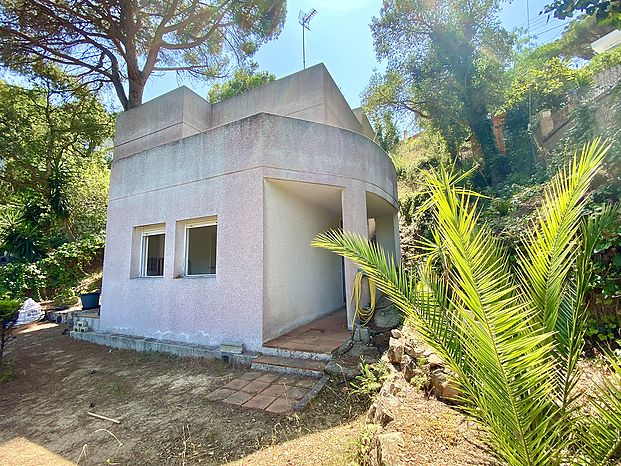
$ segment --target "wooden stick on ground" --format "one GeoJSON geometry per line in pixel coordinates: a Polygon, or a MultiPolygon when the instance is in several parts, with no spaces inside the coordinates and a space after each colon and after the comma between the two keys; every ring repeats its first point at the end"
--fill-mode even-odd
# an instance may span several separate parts
{"type": "Polygon", "coordinates": [[[121,421],[117,420],[118,419],[113,419],[105,416],[90,412],[87,412],[87,414],[93,417],[108,421],[112,422],[116,424],[120,424],[121,421]]]}

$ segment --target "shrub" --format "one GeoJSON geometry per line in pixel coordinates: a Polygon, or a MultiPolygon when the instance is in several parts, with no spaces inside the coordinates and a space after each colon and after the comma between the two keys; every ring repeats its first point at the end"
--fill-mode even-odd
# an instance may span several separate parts
{"type": "Polygon", "coordinates": [[[0,300],[0,364],[1,366],[5,348],[8,344],[11,341],[15,338],[13,331],[19,315],[19,309],[21,305],[19,301],[11,300],[0,300]]]}
{"type": "Polygon", "coordinates": [[[360,363],[361,374],[357,376],[352,384],[353,389],[351,393],[365,396],[373,396],[381,389],[384,382],[387,378],[389,374],[388,368],[386,366],[383,362],[372,364],[360,363]]]}
{"type": "Polygon", "coordinates": [[[83,240],[64,244],[54,250],[45,258],[37,263],[45,276],[46,294],[51,297],[55,297],[59,291],[61,291],[76,287],[79,283],[89,272],[89,268],[93,266],[93,263],[101,261],[103,252],[104,240],[103,236],[94,236],[83,240]]]}
{"type": "Polygon", "coordinates": [[[44,298],[55,298],[64,293],[63,300],[67,295],[67,291],[76,287],[85,276],[100,265],[103,257],[104,236],[93,236],[80,241],[63,244],[54,250],[45,258],[33,263],[14,262],[0,267],[0,298],[20,299],[25,296],[38,300],[44,298]]]}
{"type": "Polygon", "coordinates": [[[40,299],[40,294],[41,290],[45,285],[45,276],[39,267],[37,263],[10,263],[0,267],[0,298],[11,299],[20,299],[26,296],[35,299],[40,299]]]}

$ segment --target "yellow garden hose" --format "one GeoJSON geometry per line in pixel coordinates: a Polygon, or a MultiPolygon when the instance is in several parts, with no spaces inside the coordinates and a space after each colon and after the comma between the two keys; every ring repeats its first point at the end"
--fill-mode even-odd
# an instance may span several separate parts
{"type": "Polygon", "coordinates": [[[370,321],[374,314],[376,302],[376,285],[373,279],[365,275],[363,271],[358,271],[355,276],[353,289],[352,292],[352,303],[355,303],[356,315],[364,326],[370,321]],[[370,297],[370,305],[369,309],[366,309],[361,306],[361,301],[362,281],[365,276],[368,280],[370,297]]]}

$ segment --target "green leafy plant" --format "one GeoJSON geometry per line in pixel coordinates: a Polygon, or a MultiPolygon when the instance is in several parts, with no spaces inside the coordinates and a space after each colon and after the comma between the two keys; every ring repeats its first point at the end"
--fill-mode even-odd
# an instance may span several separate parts
{"type": "Polygon", "coordinates": [[[11,300],[0,300],[0,365],[2,364],[2,360],[4,355],[4,351],[9,342],[11,342],[15,337],[13,332],[19,313],[19,309],[21,305],[19,301],[11,300]]]}
{"type": "Polygon", "coordinates": [[[38,299],[40,296],[40,291],[45,285],[45,276],[37,264],[23,263],[10,263],[0,267],[0,299],[20,299],[25,296],[29,296],[38,299]]]}
{"type": "Polygon", "coordinates": [[[95,261],[101,259],[103,251],[104,239],[102,235],[90,237],[80,241],[66,243],[57,248],[46,257],[39,262],[39,266],[46,276],[47,288],[54,291],[61,291],[70,288],[76,287],[81,279],[87,275],[89,266],[95,261]]]}
{"type": "Polygon", "coordinates": [[[617,316],[605,315],[601,319],[589,318],[586,333],[587,336],[595,339],[601,342],[607,342],[614,341],[619,338],[619,323],[616,317],[617,316]]]}
{"type": "Polygon", "coordinates": [[[464,407],[487,432],[485,439],[499,460],[510,465],[557,465],[571,463],[609,465],[617,464],[621,456],[621,408],[618,395],[621,385],[621,374],[616,369],[607,381],[597,388],[595,406],[600,416],[582,416],[578,383],[582,372],[578,363],[583,347],[587,316],[585,302],[591,276],[591,256],[600,232],[618,213],[610,206],[596,216],[584,217],[586,194],[608,148],[596,141],[588,145],[550,183],[543,195],[544,202],[524,236],[515,267],[510,261],[501,240],[494,236],[487,225],[478,223],[477,195],[457,185],[467,174],[454,176],[441,169],[424,174],[430,199],[423,207],[433,213],[435,253],[411,273],[389,260],[381,248],[356,235],[335,231],[319,235],[311,244],[328,249],[356,262],[377,285],[414,323],[420,335],[447,363],[455,374],[464,407]],[[585,448],[582,431],[599,437],[591,440],[593,448],[585,448]]]}
{"type": "Polygon", "coordinates": [[[357,376],[351,385],[353,386],[352,394],[367,396],[373,396],[381,389],[384,382],[387,378],[389,374],[388,368],[386,366],[383,362],[371,364],[360,363],[361,374],[357,376]]]}

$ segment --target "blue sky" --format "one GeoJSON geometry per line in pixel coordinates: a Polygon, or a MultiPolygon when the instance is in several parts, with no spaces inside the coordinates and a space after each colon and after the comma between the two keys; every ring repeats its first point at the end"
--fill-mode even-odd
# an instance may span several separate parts
{"type": "MultiPolygon", "coordinates": [[[[314,7],[318,12],[311,22],[311,31],[306,33],[306,58],[307,66],[322,62],[324,63],[352,107],[360,106],[360,94],[367,84],[374,68],[381,69],[381,65],[376,61],[369,25],[372,17],[379,15],[381,0],[289,0],[287,17],[284,29],[278,38],[264,45],[254,57],[262,70],[269,70],[278,77],[286,76],[302,69],[302,33],[297,18],[300,10],[307,11],[314,7]]],[[[536,40],[540,42],[552,40],[562,32],[564,22],[552,18],[548,23],[547,17],[538,14],[550,0],[530,0],[531,33],[537,36],[536,40]]],[[[174,74],[152,78],[145,91],[144,100],[146,101],[173,89],[183,83],[203,96],[207,94],[210,84],[187,80],[178,82],[174,74]]],[[[527,22],[527,0],[514,0],[505,4],[500,15],[501,21],[506,28],[525,27],[527,22]]]]}

